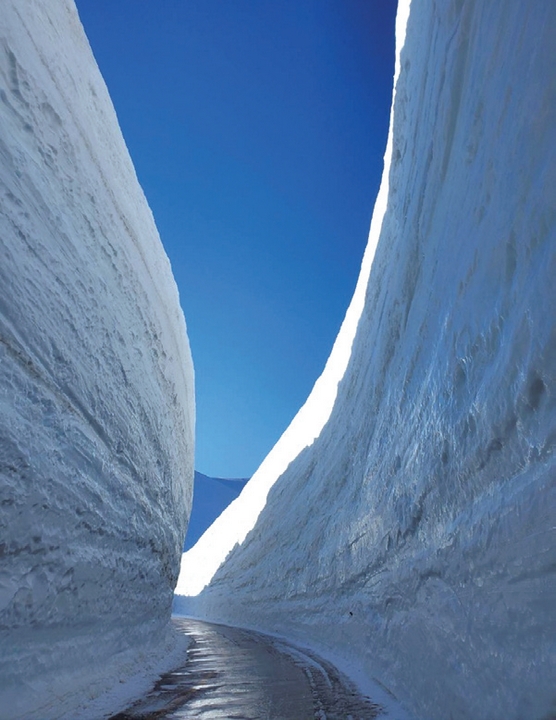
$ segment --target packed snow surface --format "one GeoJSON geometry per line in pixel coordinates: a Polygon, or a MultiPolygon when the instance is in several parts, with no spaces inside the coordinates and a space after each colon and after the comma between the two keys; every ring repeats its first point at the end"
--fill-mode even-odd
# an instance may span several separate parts
{"type": "MultiPolygon", "coordinates": [[[[398,70],[390,142],[385,165],[386,209],[378,202],[371,230],[370,255],[380,234],[369,277],[363,261],[364,295],[353,342],[341,332],[338,340],[349,355],[343,379],[325,372],[314,391],[336,396],[330,416],[306,429],[300,414],[288,431],[238,498],[181,562],[191,576],[181,578],[178,590],[191,597],[177,605],[210,619],[248,625],[294,637],[359,668],[388,687],[416,716],[429,719],[534,720],[556,715],[556,539],[555,534],[556,500],[556,292],[556,4],[542,0],[498,2],[478,0],[422,0],[412,3],[407,23],[398,23],[398,70]],[[250,503],[256,524],[242,526],[250,503]]],[[[409,0],[401,1],[400,18],[407,16],[409,0]]]]}
{"type": "Polygon", "coordinates": [[[183,316],[171,271],[117,124],[116,116],[71,0],[3,1],[0,17],[0,365],[0,718],[100,717],[83,709],[89,701],[138,671],[137,663],[155,663],[156,653],[171,650],[172,638],[166,631],[191,501],[194,417],[193,372],[183,316]]]}

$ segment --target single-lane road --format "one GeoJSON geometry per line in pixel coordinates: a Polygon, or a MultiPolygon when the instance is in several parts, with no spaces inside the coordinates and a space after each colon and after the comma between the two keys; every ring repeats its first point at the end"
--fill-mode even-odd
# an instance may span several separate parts
{"type": "Polygon", "coordinates": [[[162,676],[150,693],[127,710],[114,716],[111,720],[318,720],[371,720],[379,715],[381,708],[360,695],[349,680],[328,663],[305,650],[300,650],[281,640],[252,631],[183,618],[174,618],[173,622],[190,640],[187,661],[183,666],[162,676]]]}

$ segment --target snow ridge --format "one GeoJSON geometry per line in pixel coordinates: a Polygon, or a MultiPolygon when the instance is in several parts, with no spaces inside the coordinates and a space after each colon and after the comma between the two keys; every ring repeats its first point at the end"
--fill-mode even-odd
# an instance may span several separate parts
{"type": "MultiPolygon", "coordinates": [[[[556,297],[552,288],[556,270],[556,81],[556,4],[540,2],[485,3],[480,0],[428,0],[411,4],[394,103],[388,199],[349,362],[329,419],[311,445],[286,458],[265,484],[268,496],[252,531],[222,552],[223,564],[200,595],[187,599],[188,610],[213,620],[239,623],[289,636],[352,665],[387,686],[416,716],[431,719],[551,718],[555,709],[556,635],[555,445],[556,441],[556,297]]],[[[232,524],[237,500],[227,511],[232,524]]]]}
{"type": "Polygon", "coordinates": [[[170,267],[125,146],[111,102],[71,0],[23,3],[5,0],[0,17],[0,252],[0,523],[2,527],[0,585],[0,718],[80,717],[77,708],[136,672],[143,652],[167,652],[173,642],[167,628],[191,500],[194,417],[193,370],[184,321],[170,267]]]}

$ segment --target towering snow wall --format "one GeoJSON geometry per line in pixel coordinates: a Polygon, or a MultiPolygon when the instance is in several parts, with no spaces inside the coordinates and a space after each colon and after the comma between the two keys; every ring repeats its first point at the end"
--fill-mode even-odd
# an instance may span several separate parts
{"type": "Polygon", "coordinates": [[[127,677],[148,647],[155,651],[167,646],[166,630],[189,511],[193,471],[193,373],[185,325],[170,267],[118,127],[116,116],[71,0],[3,0],[0,15],[0,703],[1,718],[81,717],[76,707],[127,677]]]}
{"type": "Polygon", "coordinates": [[[393,140],[384,183],[389,181],[388,203],[349,361],[330,419],[311,446],[301,451],[273,486],[255,528],[233,550],[206,589],[188,601],[189,609],[210,618],[258,626],[296,637],[351,662],[389,687],[416,716],[429,719],[553,718],[556,708],[556,536],[556,455],[556,101],[556,4],[542,0],[497,2],[478,0],[416,0],[411,6],[393,109],[393,140]]]}

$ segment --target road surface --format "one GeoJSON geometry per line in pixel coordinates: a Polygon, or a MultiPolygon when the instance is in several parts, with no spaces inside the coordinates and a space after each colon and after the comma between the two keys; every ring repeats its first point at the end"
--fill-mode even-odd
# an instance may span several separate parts
{"type": "Polygon", "coordinates": [[[175,625],[190,638],[190,644],[186,664],[161,678],[149,694],[124,712],[112,717],[111,720],[182,720],[191,719],[212,720],[370,720],[380,714],[381,708],[359,695],[349,680],[328,663],[305,650],[299,650],[281,640],[250,631],[183,618],[174,618],[175,625]]]}

